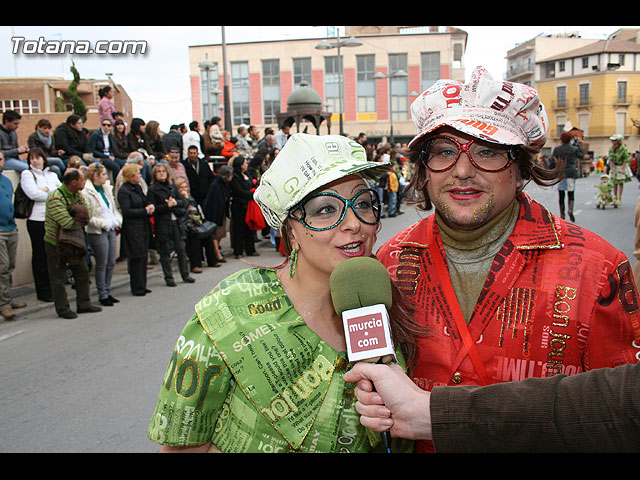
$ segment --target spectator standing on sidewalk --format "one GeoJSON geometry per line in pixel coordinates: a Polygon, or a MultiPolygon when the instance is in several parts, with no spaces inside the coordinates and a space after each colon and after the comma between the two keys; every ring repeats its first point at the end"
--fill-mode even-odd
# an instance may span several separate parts
{"type": "Polygon", "coordinates": [[[13,194],[13,187],[11,182],[6,176],[2,175],[5,161],[4,156],[0,151],[0,315],[7,320],[14,320],[16,315],[12,309],[27,306],[22,302],[12,302],[10,293],[11,283],[11,276],[14,269],[17,251],[18,239],[18,233],[14,217],[13,194]]]}
{"type": "Polygon", "coordinates": [[[22,172],[20,183],[23,190],[27,197],[34,201],[32,211],[26,222],[27,229],[30,239],[32,251],[32,270],[37,298],[42,301],[52,302],[53,298],[47,269],[43,268],[47,263],[44,239],[45,225],[46,201],[49,195],[59,187],[61,183],[56,174],[52,172],[48,166],[48,158],[42,149],[35,147],[30,150],[28,155],[29,169],[22,172]]]}
{"type": "Polygon", "coordinates": [[[245,221],[249,201],[253,199],[253,193],[256,188],[251,178],[247,173],[248,163],[244,157],[238,156],[233,159],[233,174],[230,185],[231,195],[232,246],[235,258],[240,258],[244,253],[248,256],[259,256],[260,254],[256,251],[253,233],[245,221]]]}
{"type": "Polygon", "coordinates": [[[117,241],[116,230],[121,227],[122,217],[115,205],[111,184],[108,179],[107,171],[103,164],[92,163],[85,173],[85,186],[82,193],[92,212],[91,218],[86,228],[88,241],[95,259],[95,279],[100,303],[104,306],[111,306],[119,301],[111,295],[111,282],[116,260],[117,241]]]}
{"type": "Polygon", "coordinates": [[[117,192],[117,198],[123,218],[121,244],[122,251],[127,259],[131,293],[136,296],[143,296],[152,291],[147,288],[147,258],[151,236],[151,227],[150,218],[154,212],[155,208],[144,192],[142,186],[141,165],[134,163],[127,163],[121,170],[123,182],[117,192]]]}
{"type": "Polygon", "coordinates": [[[188,226],[192,223],[198,225],[202,224],[205,218],[201,207],[189,192],[189,183],[183,179],[179,179],[176,183],[177,188],[180,195],[186,202],[186,207],[182,216],[178,219],[180,231],[184,240],[186,253],[189,261],[191,272],[198,274],[202,272],[202,266],[204,258],[203,251],[205,252],[208,267],[221,267],[217,260],[217,254],[214,248],[214,239],[215,229],[211,235],[203,238],[191,232],[188,226]]]}
{"type": "MultiPolygon", "coordinates": [[[[56,312],[61,318],[72,319],[77,317],[76,312],[71,311],[67,295],[65,285],[67,262],[58,251],[59,234],[61,229],[74,231],[81,230],[88,224],[90,216],[89,208],[81,193],[85,183],[84,175],[78,169],[67,169],[63,177],[63,184],[47,197],[45,220],[45,248],[47,256],[47,265],[56,312]]],[[[90,284],[88,266],[84,256],[69,260],[68,264],[74,276],[76,293],[77,313],[90,313],[102,311],[100,307],[90,305],[90,284]]]]}
{"type": "Polygon", "coordinates": [[[176,287],[171,264],[170,247],[172,243],[177,256],[180,274],[185,283],[193,283],[194,279],[189,275],[187,254],[178,219],[185,214],[187,207],[187,200],[181,196],[169,172],[169,167],[164,164],[157,164],[152,171],[152,180],[147,195],[148,199],[154,206],[154,228],[155,242],[158,251],[166,285],[172,287],[176,287]]]}
{"type": "Polygon", "coordinates": [[[571,221],[576,221],[573,212],[575,197],[575,182],[579,175],[580,162],[583,157],[583,152],[581,146],[573,143],[573,135],[569,132],[561,132],[560,139],[563,144],[553,149],[553,157],[554,163],[562,161],[564,165],[564,177],[558,185],[558,194],[560,213],[561,218],[565,220],[565,191],[567,195],[567,200],[568,214],[571,221]]]}
{"type": "Polygon", "coordinates": [[[230,183],[233,177],[233,168],[227,165],[224,165],[220,167],[214,180],[210,186],[203,207],[203,211],[205,218],[216,223],[217,227],[214,239],[214,248],[218,262],[226,262],[220,251],[220,242],[226,237],[227,231],[227,218],[230,218],[230,200],[231,196],[230,183]]]}

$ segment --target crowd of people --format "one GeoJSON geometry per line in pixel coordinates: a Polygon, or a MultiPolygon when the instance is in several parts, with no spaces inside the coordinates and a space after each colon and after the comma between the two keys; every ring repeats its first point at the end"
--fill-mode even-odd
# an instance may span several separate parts
{"type": "MultiPolygon", "coordinates": [[[[247,207],[262,173],[277,154],[273,131],[269,129],[261,139],[255,127],[240,126],[235,136],[224,130],[218,117],[206,122],[201,133],[198,123],[174,125],[163,135],[157,122],[133,118],[129,126],[113,106],[110,86],[100,90],[99,128],[89,132],[79,115],[72,114],[55,129],[47,118],[40,118],[25,145],[19,145],[17,133],[22,117],[17,111],[4,111],[0,128],[1,170],[15,170],[20,176],[19,188],[26,198],[28,213],[16,212],[13,187],[7,177],[0,175],[2,190],[0,312],[7,321],[16,318],[15,310],[27,304],[10,299],[11,276],[17,253],[17,232],[15,218],[25,218],[32,249],[31,263],[37,300],[55,303],[56,314],[64,318],[75,318],[77,313],[96,312],[120,302],[111,293],[111,283],[119,245],[121,258],[126,258],[132,295],[150,294],[146,285],[147,271],[159,263],[167,286],[176,286],[171,261],[176,256],[180,276],[184,282],[193,283],[204,266],[217,267],[226,260],[221,252],[220,243],[230,233],[235,258],[259,255],[255,248],[259,233],[248,228],[245,218],[247,207]],[[91,268],[94,276],[100,306],[91,304],[89,290],[91,268]],[[70,309],[66,288],[70,284],[76,292],[77,310],[70,309]]],[[[268,228],[263,233],[269,237],[268,228]]]]}
{"type": "MultiPolygon", "coordinates": [[[[240,125],[234,135],[223,127],[220,116],[205,121],[202,130],[197,122],[172,125],[167,133],[161,133],[158,122],[132,118],[130,126],[112,104],[113,92],[108,86],[100,90],[99,128],[90,132],[79,115],[73,114],[55,128],[47,118],[40,119],[25,145],[18,145],[17,133],[22,116],[11,109],[3,113],[0,140],[5,170],[14,170],[20,174],[20,186],[34,205],[25,220],[32,248],[32,267],[37,299],[55,303],[57,315],[66,318],[75,318],[68,304],[65,286],[71,284],[78,295],[78,312],[101,310],[88,301],[88,270],[93,267],[99,302],[103,307],[119,303],[110,290],[119,244],[121,257],[127,259],[131,293],[138,296],[150,293],[146,285],[147,270],[159,263],[167,286],[176,286],[171,263],[175,256],[182,281],[191,283],[204,266],[217,267],[226,260],[221,253],[220,243],[229,233],[234,258],[260,255],[256,248],[261,236],[280,251],[280,233],[265,223],[260,229],[247,222],[247,212],[260,179],[290,137],[290,127],[285,125],[277,131],[267,127],[261,135],[255,126],[240,125]],[[85,235],[85,262],[61,265],[48,259],[56,256],[58,230],[81,229],[85,235]],[[90,212],[88,224],[73,223],[67,209],[73,205],[87,207],[90,212]]],[[[400,215],[403,191],[411,177],[408,166],[397,145],[369,143],[363,133],[356,140],[366,146],[368,161],[391,163],[374,187],[387,206],[387,217],[400,215]]],[[[22,302],[5,302],[1,311],[4,319],[13,319],[22,302]]]]}

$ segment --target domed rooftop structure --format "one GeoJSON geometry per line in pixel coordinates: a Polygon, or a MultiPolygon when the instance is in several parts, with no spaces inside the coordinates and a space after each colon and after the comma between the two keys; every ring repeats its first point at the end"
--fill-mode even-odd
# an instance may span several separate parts
{"type": "Polygon", "coordinates": [[[298,127],[297,129],[300,133],[300,126],[303,120],[308,121],[313,124],[316,129],[316,133],[319,134],[319,128],[321,123],[326,120],[329,133],[331,124],[331,112],[322,112],[322,100],[319,94],[312,89],[306,81],[302,81],[297,89],[293,91],[287,100],[287,111],[278,113],[276,116],[279,128],[284,125],[293,126],[294,122],[298,127]]]}
{"type": "Polygon", "coordinates": [[[322,104],[322,100],[319,94],[309,87],[308,81],[301,81],[298,87],[289,97],[287,101],[288,111],[291,111],[295,109],[314,108],[321,108],[322,104]]]}

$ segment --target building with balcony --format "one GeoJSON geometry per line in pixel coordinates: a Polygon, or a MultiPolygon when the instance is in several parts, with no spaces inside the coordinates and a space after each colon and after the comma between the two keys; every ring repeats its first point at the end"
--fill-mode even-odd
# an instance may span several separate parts
{"type": "MultiPolygon", "coordinates": [[[[343,132],[353,137],[364,131],[372,141],[388,140],[393,127],[395,142],[408,142],[415,134],[415,128],[410,118],[410,104],[419,94],[441,77],[465,81],[464,55],[468,33],[454,27],[427,26],[423,27],[405,27],[347,26],[341,40],[355,38],[357,46],[344,45],[340,48],[341,68],[336,48],[320,49],[319,44],[337,45],[337,38],[323,38],[235,43],[226,45],[231,126],[224,126],[233,133],[239,124],[254,125],[260,130],[271,126],[277,131],[279,113],[286,111],[289,98],[301,84],[317,93],[322,101],[322,110],[330,113],[330,120],[321,124],[318,134],[339,133],[340,115],[342,110],[343,132]]],[[[193,119],[202,123],[216,115],[223,119],[223,44],[189,46],[189,55],[193,119]]],[[[292,126],[292,133],[304,130],[306,120],[302,119],[301,124],[292,126]]],[[[308,130],[316,134],[314,127],[308,130]]]]}
{"type": "Polygon", "coordinates": [[[596,39],[584,39],[576,32],[571,33],[559,34],[541,34],[527,41],[517,45],[506,53],[507,67],[505,76],[505,80],[512,82],[522,83],[536,88],[536,64],[552,56],[590,44],[597,41],[596,39]]]}
{"type": "Polygon", "coordinates": [[[625,143],[632,153],[640,149],[640,44],[637,37],[640,30],[622,29],[615,32],[608,38],[536,62],[536,86],[547,109],[551,131],[547,148],[551,149],[560,144],[559,136],[562,131],[577,128],[582,131],[589,144],[590,153],[596,157],[607,154],[611,144],[609,137],[616,133],[624,135],[625,143]]]}

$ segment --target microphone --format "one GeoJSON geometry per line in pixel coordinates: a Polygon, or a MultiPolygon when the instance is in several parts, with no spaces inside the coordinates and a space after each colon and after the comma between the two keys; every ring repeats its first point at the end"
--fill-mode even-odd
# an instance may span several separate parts
{"type": "MultiPolygon", "coordinates": [[[[386,364],[397,361],[392,337],[388,312],[392,305],[391,279],[387,270],[378,260],[370,257],[354,257],[341,262],[330,275],[330,289],[335,312],[342,316],[348,356],[350,362],[362,361],[386,364]]],[[[390,454],[391,437],[389,431],[381,432],[382,443],[390,454]]]]}

